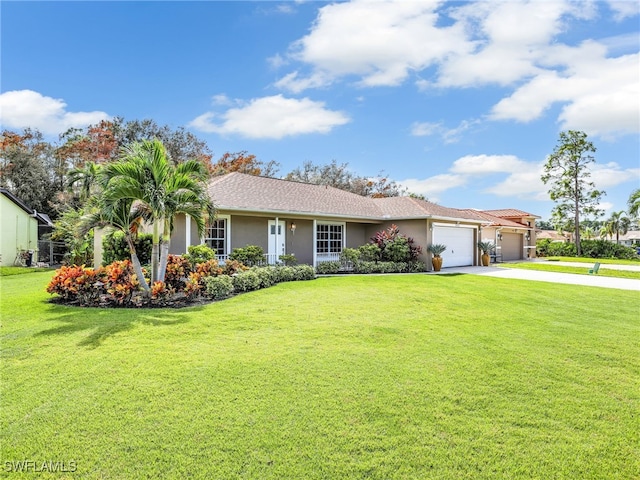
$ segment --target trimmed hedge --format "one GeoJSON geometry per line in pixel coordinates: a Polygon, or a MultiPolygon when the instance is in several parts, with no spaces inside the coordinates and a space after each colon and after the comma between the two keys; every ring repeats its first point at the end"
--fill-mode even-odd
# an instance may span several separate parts
{"type": "MultiPolygon", "coordinates": [[[[639,259],[634,248],[621,245],[605,240],[581,240],[581,256],[593,258],[613,258],[633,260],[631,259],[639,259]]],[[[536,241],[537,256],[577,256],[577,251],[575,243],[557,242],[553,242],[549,239],[544,239],[536,241]]]]}
{"type": "Polygon", "coordinates": [[[315,271],[319,274],[355,273],[362,274],[387,273],[409,273],[426,272],[427,268],[426,264],[422,262],[403,262],[371,261],[341,262],[336,261],[332,262],[325,262],[318,264],[315,271]]]}

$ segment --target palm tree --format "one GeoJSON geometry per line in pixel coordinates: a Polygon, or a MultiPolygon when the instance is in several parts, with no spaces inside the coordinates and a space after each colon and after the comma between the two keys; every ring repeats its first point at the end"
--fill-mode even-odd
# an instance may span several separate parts
{"type": "Polygon", "coordinates": [[[93,162],[86,162],[83,167],[73,168],[68,175],[68,185],[71,187],[78,183],[80,184],[79,191],[79,197],[82,202],[86,201],[94,190],[97,183],[101,168],[100,165],[93,162]]]}
{"type": "Polygon", "coordinates": [[[98,227],[112,227],[123,232],[125,240],[129,248],[132,264],[139,283],[147,295],[150,293],[150,288],[143,273],[141,264],[137,255],[135,244],[135,238],[145,217],[146,210],[132,200],[126,198],[114,201],[105,201],[103,197],[97,197],[91,213],[84,215],[81,220],[79,227],[79,235],[85,235],[91,228],[98,227]]]}
{"type": "Polygon", "coordinates": [[[628,210],[629,216],[637,219],[640,215],[640,189],[635,189],[630,195],[628,201],[628,210]]]}
{"type": "Polygon", "coordinates": [[[164,145],[158,140],[146,140],[123,147],[121,161],[107,165],[104,169],[106,184],[104,195],[106,201],[116,202],[123,199],[137,201],[140,209],[145,211],[145,215],[153,225],[152,270],[151,283],[163,280],[167,262],[170,237],[175,215],[179,213],[190,214],[195,221],[201,233],[204,229],[208,213],[213,210],[205,188],[206,171],[202,164],[196,161],[188,161],[175,166],[170,163],[164,145]],[[163,247],[160,255],[161,241],[163,247]]]}
{"type": "Polygon", "coordinates": [[[176,215],[181,214],[189,215],[196,225],[200,236],[204,231],[208,220],[214,216],[214,210],[213,205],[207,194],[204,181],[209,174],[201,162],[194,160],[190,160],[170,168],[170,173],[166,182],[166,198],[162,229],[162,239],[160,255],[160,262],[158,278],[164,279],[167,265],[170,239],[173,228],[173,222],[176,215]]]}
{"type": "Polygon", "coordinates": [[[622,235],[626,234],[629,228],[630,224],[630,219],[626,215],[625,211],[621,210],[621,211],[612,213],[611,217],[607,222],[610,228],[610,232],[616,236],[616,243],[619,244],[619,235],[622,234],[622,235]]]}
{"type": "Polygon", "coordinates": [[[582,231],[582,235],[585,239],[590,240],[594,238],[595,234],[594,229],[590,226],[585,226],[582,231]]]}

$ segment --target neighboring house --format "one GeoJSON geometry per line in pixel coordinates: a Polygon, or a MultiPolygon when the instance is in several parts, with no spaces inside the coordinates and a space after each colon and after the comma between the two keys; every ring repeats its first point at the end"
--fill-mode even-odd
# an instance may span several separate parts
{"type": "Polygon", "coordinates": [[[248,175],[236,172],[214,178],[210,181],[208,190],[217,210],[217,218],[206,232],[203,238],[199,237],[195,224],[182,214],[175,219],[170,252],[176,254],[184,253],[189,245],[205,243],[215,249],[222,261],[236,248],[255,244],[263,248],[270,263],[275,263],[281,254],[294,254],[300,263],[315,265],[324,261],[338,260],[343,248],[355,248],[367,243],[376,232],[396,224],[402,234],[413,238],[423,251],[420,259],[429,265],[426,247],[432,243],[443,243],[449,248],[442,254],[445,267],[479,265],[479,254],[476,244],[480,237],[481,228],[486,227],[491,223],[473,211],[448,208],[430,202],[409,197],[369,198],[331,187],[248,175]]]}
{"type": "MultiPolygon", "coordinates": [[[[619,236],[619,244],[627,246],[632,246],[640,244],[640,231],[636,230],[630,230],[625,234],[619,236]]],[[[616,242],[615,241],[615,234],[612,241],[616,242]]]]}
{"type": "Polygon", "coordinates": [[[489,223],[488,226],[483,227],[481,236],[483,240],[492,242],[496,247],[497,258],[503,261],[511,261],[535,257],[536,239],[535,220],[541,217],[515,209],[503,209],[501,210],[493,210],[473,211],[489,223]]]}
{"type": "Polygon", "coordinates": [[[536,236],[537,240],[541,240],[548,239],[554,242],[570,242],[572,238],[572,232],[558,232],[554,230],[536,230],[536,236]]]}
{"type": "Polygon", "coordinates": [[[31,251],[33,262],[37,261],[38,239],[38,233],[40,229],[52,226],[49,217],[39,213],[32,209],[19,198],[4,188],[0,188],[0,222],[1,228],[0,253],[0,266],[13,266],[19,252],[31,251]]]}

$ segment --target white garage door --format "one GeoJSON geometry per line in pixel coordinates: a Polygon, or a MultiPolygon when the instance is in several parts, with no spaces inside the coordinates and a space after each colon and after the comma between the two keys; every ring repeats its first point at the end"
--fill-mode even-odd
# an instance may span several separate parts
{"type": "Polygon", "coordinates": [[[447,250],[441,254],[443,261],[443,267],[468,266],[473,264],[474,245],[473,238],[473,229],[470,228],[456,227],[434,226],[433,233],[433,243],[443,244],[447,246],[447,250]]]}

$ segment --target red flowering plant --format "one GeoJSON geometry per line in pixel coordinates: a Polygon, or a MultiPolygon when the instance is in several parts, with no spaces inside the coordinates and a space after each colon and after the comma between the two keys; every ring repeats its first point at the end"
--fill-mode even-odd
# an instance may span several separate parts
{"type": "Polygon", "coordinates": [[[134,294],[140,290],[140,285],[135,274],[130,260],[125,260],[121,261],[116,261],[110,264],[105,267],[105,284],[106,290],[112,300],[121,305],[130,303],[134,294]]]}
{"type": "Polygon", "coordinates": [[[57,270],[47,287],[47,293],[56,294],[67,301],[79,301],[86,304],[93,302],[104,292],[104,269],[100,268],[96,270],[82,266],[72,265],[74,266],[64,266],[57,270]]]}
{"type": "Polygon", "coordinates": [[[191,265],[188,259],[177,255],[169,255],[165,274],[164,283],[175,291],[179,291],[183,289],[187,279],[192,270],[191,265]]]}

